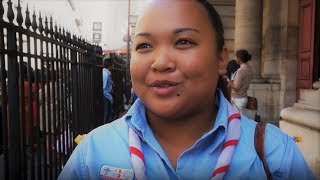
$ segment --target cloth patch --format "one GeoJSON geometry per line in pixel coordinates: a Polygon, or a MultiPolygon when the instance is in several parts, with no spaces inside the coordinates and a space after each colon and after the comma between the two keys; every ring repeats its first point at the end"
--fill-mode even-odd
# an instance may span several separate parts
{"type": "Polygon", "coordinates": [[[103,179],[110,180],[133,180],[134,176],[133,170],[129,169],[125,169],[121,168],[111,167],[106,165],[102,165],[99,173],[99,177],[103,179]]]}

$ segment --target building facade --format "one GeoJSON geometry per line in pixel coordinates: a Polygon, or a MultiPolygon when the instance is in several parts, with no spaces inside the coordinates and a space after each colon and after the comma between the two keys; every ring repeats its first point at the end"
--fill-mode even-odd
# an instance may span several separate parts
{"type": "Polygon", "coordinates": [[[300,140],[297,143],[314,173],[319,178],[320,161],[320,79],[320,62],[319,58],[320,31],[319,27],[320,23],[320,3],[315,0],[211,0],[210,3],[214,4],[222,17],[226,31],[226,43],[233,53],[238,49],[247,49],[252,55],[252,59],[251,64],[254,70],[254,77],[247,94],[255,96],[258,100],[258,112],[261,116],[262,121],[273,122],[278,122],[281,129],[291,136],[300,140]]]}

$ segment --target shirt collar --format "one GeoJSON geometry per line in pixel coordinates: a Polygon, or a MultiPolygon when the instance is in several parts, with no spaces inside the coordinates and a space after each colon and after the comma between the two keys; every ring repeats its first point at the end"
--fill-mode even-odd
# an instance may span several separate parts
{"type": "Polygon", "coordinates": [[[219,89],[218,88],[216,95],[215,101],[215,105],[218,107],[218,111],[216,119],[214,126],[212,130],[214,131],[219,127],[221,126],[225,128],[226,130],[227,126],[228,113],[227,110],[227,103],[228,101],[224,96],[221,90],[219,89]]]}
{"type": "Polygon", "coordinates": [[[139,136],[144,140],[143,135],[145,131],[147,125],[146,112],[145,107],[141,100],[138,98],[129,110],[125,116],[125,121],[128,125],[128,126],[132,127],[139,136]]]}
{"type": "MultiPolygon", "coordinates": [[[[149,128],[148,125],[146,117],[146,112],[145,107],[142,101],[138,98],[132,106],[125,116],[125,120],[128,125],[128,126],[132,127],[135,131],[140,137],[141,139],[145,141],[146,128],[149,128]]],[[[212,129],[208,132],[208,136],[209,135],[216,131],[219,127],[223,127],[225,130],[227,127],[227,121],[228,117],[227,106],[227,100],[220,89],[217,89],[215,101],[215,105],[218,107],[218,111],[217,115],[216,120],[212,129]]]]}

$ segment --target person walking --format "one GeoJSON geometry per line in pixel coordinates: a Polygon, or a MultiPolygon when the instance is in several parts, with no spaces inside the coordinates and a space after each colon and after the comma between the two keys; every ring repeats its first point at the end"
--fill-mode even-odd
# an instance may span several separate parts
{"type": "Polygon", "coordinates": [[[113,98],[111,94],[112,92],[112,86],[113,84],[111,76],[112,64],[112,60],[111,58],[107,58],[104,60],[103,77],[103,93],[104,111],[104,122],[105,124],[110,122],[110,119],[112,111],[112,104],[113,98]]]}

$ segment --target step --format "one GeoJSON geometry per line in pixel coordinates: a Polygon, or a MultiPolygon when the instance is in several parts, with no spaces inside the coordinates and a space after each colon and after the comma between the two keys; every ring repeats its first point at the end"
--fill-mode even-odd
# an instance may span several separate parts
{"type": "Polygon", "coordinates": [[[306,101],[309,103],[307,104],[314,105],[315,107],[319,107],[320,105],[320,90],[308,89],[301,89],[300,92],[300,98],[298,102],[302,101],[300,102],[306,101]]]}
{"type": "Polygon", "coordinates": [[[306,109],[302,109],[295,107],[289,107],[282,110],[281,109],[280,116],[283,121],[287,121],[292,123],[301,125],[317,131],[320,131],[320,112],[306,109]]]}
{"type": "Polygon", "coordinates": [[[320,104],[317,106],[313,104],[311,104],[307,101],[303,101],[299,100],[299,102],[294,104],[293,107],[299,108],[302,109],[310,110],[312,111],[316,111],[320,112],[320,104]]]}

